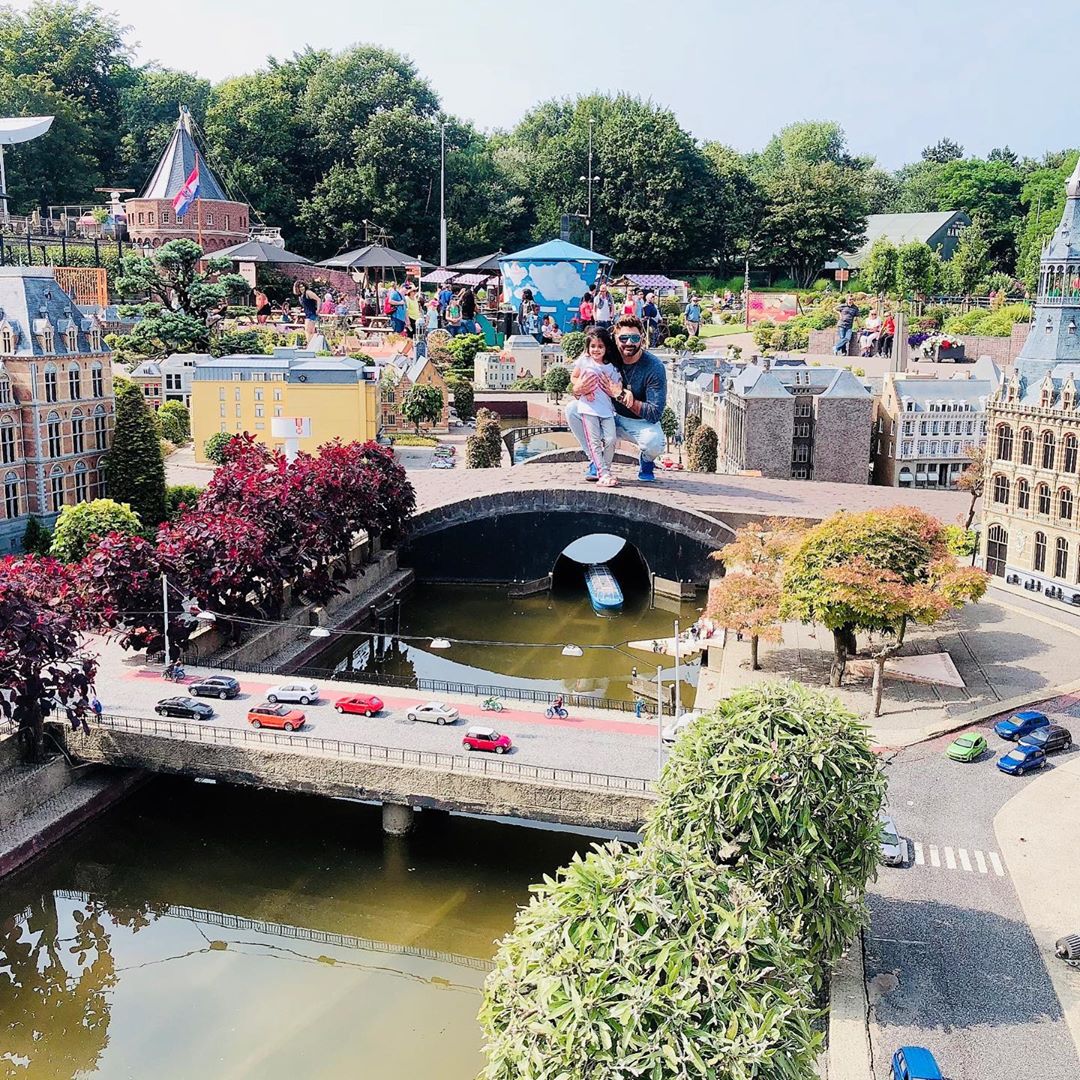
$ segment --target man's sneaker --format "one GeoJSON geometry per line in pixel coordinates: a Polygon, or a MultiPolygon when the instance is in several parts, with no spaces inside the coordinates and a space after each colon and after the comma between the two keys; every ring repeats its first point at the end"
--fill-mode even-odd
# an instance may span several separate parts
{"type": "Polygon", "coordinates": [[[654,461],[639,457],[639,467],[638,480],[644,482],[655,482],[654,465],[654,461]]]}
{"type": "Polygon", "coordinates": [[[587,468],[584,475],[584,479],[589,482],[596,482],[598,478],[597,470],[594,464],[590,463],[587,468]]]}

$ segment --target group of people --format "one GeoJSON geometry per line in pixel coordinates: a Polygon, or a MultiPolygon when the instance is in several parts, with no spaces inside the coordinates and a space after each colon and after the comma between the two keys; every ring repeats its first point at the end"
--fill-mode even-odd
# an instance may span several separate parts
{"type": "MultiPolygon", "coordinates": [[[[887,310],[882,316],[875,311],[871,311],[858,334],[859,351],[862,357],[881,356],[891,357],[895,338],[896,326],[895,315],[887,310]]],[[[859,310],[850,297],[843,297],[837,309],[837,336],[833,351],[836,356],[848,354],[851,340],[855,332],[855,321],[859,314],[859,310]]]]}
{"type": "MultiPolygon", "coordinates": [[[[655,294],[640,288],[628,289],[624,300],[620,302],[612,295],[606,282],[602,282],[593,293],[590,289],[585,292],[580,303],[577,316],[577,329],[584,331],[594,326],[611,330],[618,317],[629,315],[636,317],[642,324],[648,340],[648,347],[656,347],[659,330],[660,314],[655,294]]],[[[700,307],[697,315],[700,323],[700,307]]]]}
{"type": "Polygon", "coordinates": [[[612,469],[617,438],[621,435],[636,444],[639,453],[638,480],[647,483],[655,482],[655,461],[664,448],[666,441],[659,422],[666,404],[667,384],[666,370],[661,360],[648,350],[647,329],[642,319],[633,313],[617,315],[611,327],[595,323],[586,328],[586,349],[572,366],[570,391],[573,398],[565,412],[567,423],[588,459],[585,480],[606,487],[616,486],[617,482],[612,469]]]}

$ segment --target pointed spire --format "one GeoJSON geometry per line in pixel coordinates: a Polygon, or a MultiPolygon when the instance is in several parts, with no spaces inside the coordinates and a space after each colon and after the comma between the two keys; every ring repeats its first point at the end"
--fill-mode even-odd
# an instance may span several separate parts
{"type": "Polygon", "coordinates": [[[1080,198],[1080,158],[1078,158],[1077,164],[1071,176],[1066,183],[1066,190],[1067,198],[1080,198]]]}
{"type": "Polygon", "coordinates": [[[177,124],[171,139],[140,198],[147,199],[170,199],[177,194],[198,161],[200,177],[200,199],[205,200],[216,200],[225,201],[229,199],[217,178],[207,165],[204,157],[198,150],[192,131],[192,118],[186,105],[180,105],[177,124]]]}

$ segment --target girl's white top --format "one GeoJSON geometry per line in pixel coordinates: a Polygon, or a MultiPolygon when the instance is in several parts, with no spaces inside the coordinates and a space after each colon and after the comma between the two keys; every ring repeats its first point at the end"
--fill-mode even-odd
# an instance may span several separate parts
{"type": "MultiPolygon", "coordinates": [[[[603,418],[613,418],[615,414],[613,400],[601,386],[597,385],[594,390],[592,402],[583,396],[578,398],[578,411],[582,413],[603,418]]],[[[598,363],[585,353],[576,361],[575,370],[580,373],[593,372],[600,378],[606,376],[614,383],[621,383],[621,377],[617,368],[609,363],[598,363]]]]}

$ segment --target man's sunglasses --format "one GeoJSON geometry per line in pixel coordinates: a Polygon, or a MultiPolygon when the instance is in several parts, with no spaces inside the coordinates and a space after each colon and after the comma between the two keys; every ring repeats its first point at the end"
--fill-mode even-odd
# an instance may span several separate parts
{"type": "Polygon", "coordinates": [[[617,341],[622,344],[639,344],[642,340],[642,335],[638,334],[621,334],[617,336],[617,341]]]}

